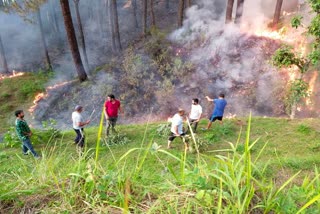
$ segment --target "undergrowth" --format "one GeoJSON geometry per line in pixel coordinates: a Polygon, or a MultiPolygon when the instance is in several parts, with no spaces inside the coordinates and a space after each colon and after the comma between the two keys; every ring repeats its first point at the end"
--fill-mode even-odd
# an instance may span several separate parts
{"type": "MultiPolygon", "coordinates": [[[[166,125],[153,125],[147,124],[137,133],[137,127],[133,130],[140,138],[133,138],[130,131],[131,127],[126,128],[130,142],[117,146],[103,145],[101,138],[103,119],[101,119],[96,145],[94,150],[94,142],[88,142],[84,153],[69,152],[74,145],[66,146],[66,139],[68,133],[54,136],[42,149],[42,159],[38,161],[29,156],[27,160],[19,155],[12,157],[7,153],[0,153],[1,161],[8,160],[15,160],[15,164],[7,168],[2,168],[2,183],[0,189],[0,209],[6,211],[20,211],[28,209],[34,212],[75,213],[186,213],[311,213],[319,211],[320,185],[318,169],[315,165],[311,175],[302,176],[299,170],[279,181],[272,179],[270,168],[272,162],[261,161],[269,145],[260,139],[250,140],[252,130],[250,118],[245,132],[241,131],[236,136],[234,124],[227,120],[223,126],[214,126],[213,131],[219,132],[220,142],[213,143],[208,140],[209,146],[202,151],[196,149],[193,154],[183,150],[169,150],[163,149],[162,145],[154,142],[161,139],[166,143],[167,136],[159,136],[158,131],[166,125]],[[218,147],[223,139],[234,135],[236,141],[220,149],[212,149],[208,151],[213,145],[218,147]],[[41,205],[42,200],[48,201],[45,205],[41,205]],[[28,198],[32,198],[33,203],[29,203],[28,198]],[[299,186],[295,183],[299,177],[299,186]],[[260,144],[259,149],[253,149],[260,144]]],[[[200,143],[201,138],[211,134],[199,131],[192,142],[195,146],[200,143]]],[[[108,139],[119,139],[120,145],[125,136],[114,135],[108,139]]],[[[87,129],[90,138],[91,130],[87,129]]]]}

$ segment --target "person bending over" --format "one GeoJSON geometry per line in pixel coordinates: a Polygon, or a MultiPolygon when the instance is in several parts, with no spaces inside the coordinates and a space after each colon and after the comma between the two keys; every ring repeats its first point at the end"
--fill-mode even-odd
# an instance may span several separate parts
{"type": "Polygon", "coordinates": [[[184,143],[185,147],[185,149],[189,150],[189,144],[186,139],[185,137],[186,135],[183,131],[183,116],[185,115],[185,111],[184,110],[180,108],[176,114],[171,118],[171,132],[168,140],[168,144],[167,148],[170,149],[172,141],[177,137],[180,137],[184,143]]]}

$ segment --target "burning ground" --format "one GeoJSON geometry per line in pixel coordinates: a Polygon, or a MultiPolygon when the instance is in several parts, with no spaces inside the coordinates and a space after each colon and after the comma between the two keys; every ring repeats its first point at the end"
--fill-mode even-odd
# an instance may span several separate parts
{"type": "MultiPolygon", "coordinates": [[[[208,39],[198,43],[197,46],[186,46],[167,41],[165,45],[158,47],[158,53],[149,55],[141,44],[136,45],[136,51],[132,52],[128,51],[123,58],[107,68],[102,70],[87,83],[67,82],[47,89],[46,93],[40,95],[36,98],[35,105],[30,109],[38,120],[53,118],[63,125],[68,125],[70,116],[74,106],[78,104],[84,105],[88,116],[95,108],[98,115],[102,107],[107,93],[113,93],[120,97],[125,109],[126,117],[121,118],[122,122],[134,122],[145,121],[148,113],[152,111],[152,119],[157,120],[165,118],[170,115],[180,106],[189,109],[190,101],[193,97],[198,97],[203,100],[202,104],[208,113],[212,108],[203,99],[206,94],[214,98],[221,92],[225,92],[229,105],[226,115],[246,115],[251,109],[257,114],[270,116],[283,114],[282,103],[279,97],[274,95],[283,90],[283,81],[287,78],[275,72],[266,61],[279,46],[279,42],[268,38],[242,34],[231,37],[226,38],[227,44],[220,45],[213,48],[208,39]],[[165,60],[159,62],[159,56],[163,56],[163,52],[167,54],[165,60]],[[202,48],[210,51],[209,56],[200,52],[202,48]],[[162,64],[168,64],[169,69],[162,69],[162,64]],[[190,68],[182,66],[191,61],[190,68]]],[[[225,32],[220,32],[219,37],[224,36],[225,32]]],[[[97,116],[94,122],[98,122],[97,116]]]]}
{"type": "MultiPolygon", "coordinates": [[[[139,40],[125,51],[123,55],[113,59],[107,64],[101,67],[97,73],[92,75],[89,82],[80,84],[73,82],[49,89],[36,103],[32,110],[34,117],[38,120],[44,120],[50,118],[56,119],[61,127],[70,127],[70,115],[75,105],[80,104],[84,106],[87,116],[95,109],[94,123],[98,122],[106,94],[113,93],[122,101],[126,114],[119,119],[123,123],[145,122],[150,114],[152,120],[160,120],[172,115],[179,106],[189,110],[192,98],[199,97],[207,115],[211,112],[212,106],[204,100],[205,94],[215,98],[221,92],[225,93],[229,104],[226,110],[226,116],[230,117],[239,116],[246,116],[251,110],[254,115],[267,116],[285,116],[284,100],[286,88],[286,84],[294,74],[294,70],[286,70],[278,71],[270,65],[269,59],[282,42],[293,42],[302,38],[300,32],[281,29],[277,32],[267,29],[265,19],[259,19],[265,23],[253,24],[244,17],[243,24],[239,26],[231,24],[227,25],[216,16],[205,16],[213,5],[204,0],[202,6],[193,6],[188,10],[186,19],[182,28],[172,33],[169,37],[165,37],[159,32],[151,32],[152,36],[147,41],[139,40]]],[[[318,115],[311,106],[302,106],[300,116],[318,115]]],[[[300,41],[296,48],[300,50],[304,49],[305,43],[300,41]]],[[[315,88],[316,80],[314,75],[309,77],[314,83],[311,87],[315,88]]]]}

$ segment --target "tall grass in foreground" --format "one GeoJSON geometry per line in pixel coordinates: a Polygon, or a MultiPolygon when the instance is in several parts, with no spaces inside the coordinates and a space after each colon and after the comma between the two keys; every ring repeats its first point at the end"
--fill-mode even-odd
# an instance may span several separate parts
{"type": "MultiPolygon", "coordinates": [[[[230,143],[230,148],[225,150],[215,150],[205,154],[198,153],[194,154],[184,151],[179,154],[165,150],[151,139],[143,138],[140,147],[130,149],[120,156],[115,154],[114,147],[107,147],[111,155],[108,159],[104,159],[100,156],[102,123],[100,124],[96,150],[87,149],[83,155],[73,156],[67,151],[62,138],[55,141],[53,146],[46,147],[42,160],[38,161],[27,162],[20,158],[19,169],[15,171],[5,172],[2,177],[11,181],[1,188],[0,197],[0,209],[10,212],[28,209],[34,212],[41,210],[45,213],[298,213],[316,213],[319,209],[320,176],[316,167],[312,176],[303,178],[299,186],[294,184],[295,179],[299,176],[299,172],[292,176],[283,183],[278,183],[271,178],[266,177],[267,173],[268,163],[259,163],[258,159],[263,155],[264,146],[253,159],[251,152],[258,140],[250,141],[251,121],[250,115],[247,128],[245,142],[240,141],[241,131],[236,143],[230,143]],[[239,150],[239,146],[245,149],[239,150]]],[[[149,124],[146,124],[145,133],[149,132],[149,124]]],[[[198,140],[193,136],[194,141],[198,140]]]]}

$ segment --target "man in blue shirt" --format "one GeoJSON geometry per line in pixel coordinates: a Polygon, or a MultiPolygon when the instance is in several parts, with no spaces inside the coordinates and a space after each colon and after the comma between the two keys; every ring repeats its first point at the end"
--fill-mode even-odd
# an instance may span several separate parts
{"type": "Polygon", "coordinates": [[[227,101],[223,98],[226,96],[223,93],[219,94],[219,99],[211,99],[210,97],[206,96],[206,99],[209,101],[214,103],[214,107],[213,112],[210,118],[209,117],[209,122],[206,129],[209,129],[214,121],[219,120],[220,122],[220,124],[222,124],[223,114],[224,114],[224,110],[227,104],[227,101]]]}

